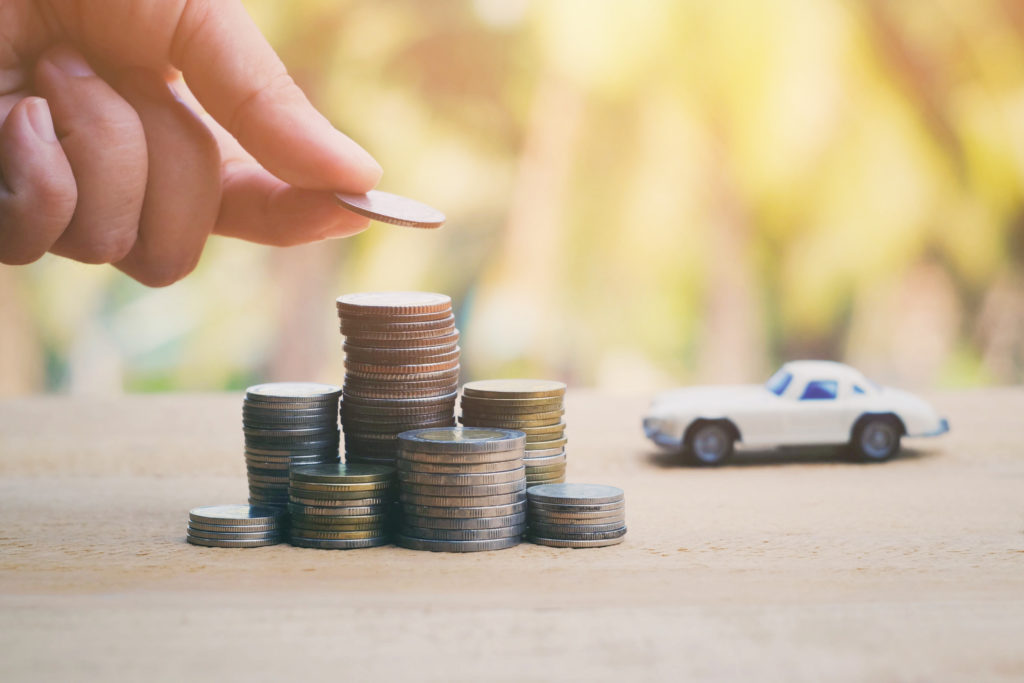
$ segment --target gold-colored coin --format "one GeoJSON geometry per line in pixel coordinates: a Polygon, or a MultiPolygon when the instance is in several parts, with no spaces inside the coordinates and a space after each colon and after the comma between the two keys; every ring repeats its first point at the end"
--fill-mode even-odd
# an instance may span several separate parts
{"type": "Polygon", "coordinates": [[[468,396],[487,398],[508,398],[512,399],[553,397],[565,395],[566,385],[562,382],[547,380],[521,379],[498,379],[496,380],[483,380],[466,383],[463,387],[463,395],[468,396]]]}

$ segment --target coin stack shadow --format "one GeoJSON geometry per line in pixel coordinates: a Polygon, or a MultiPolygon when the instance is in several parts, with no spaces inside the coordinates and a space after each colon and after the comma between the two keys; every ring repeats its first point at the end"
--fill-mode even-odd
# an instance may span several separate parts
{"type": "Polygon", "coordinates": [[[292,468],[290,475],[288,510],[290,514],[290,543],[300,547],[327,549],[355,549],[389,544],[388,523],[395,492],[395,470],[392,466],[339,463],[292,468]]]}
{"type": "Polygon", "coordinates": [[[239,505],[221,505],[196,508],[190,511],[187,532],[187,540],[190,544],[211,547],[247,548],[274,545],[285,541],[286,518],[282,510],[274,507],[239,505]]]}
{"type": "Polygon", "coordinates": [[[314,383],[283,382],[258,385],[249,388],[244,399],[242,414],[250,504],[269,505],[283,507],[288,501],[289,468],[296,466],[338,462],[340,435],[337,422],[340,387],[314,383]]]}
{"type": "Polygon", "coordinates": [[[528,500],[529,538],[533,543],[554,547],[573,548],[603,547],[621,543],[626,533],[624,498],[624,491],[612,486],[585,484],[551,484],[533,487],[527,493],[528,500]]]}
{"type": "Polygon", "coordinates": [[[397,435],[403,431],[434,426],[455,425],[454,411],[458,385],[460,349],[450,297],[442,294],[419,292],[351,293],[338,298],[337,305],[346,356],[346,365],[341,419],[345,442],[345,461],[355,463],[395,464],[398,449],[397,435]]]}
{"type": "Polygon", "coordinates": [[[397,537],[398,544],[410,549],[452,552],[499,550],[519,544],[524,533],[526,520],[525,469],[522,463],[525,436],[520,432],[511,430],[464,428],[414,430],[401,434],[398,467],[399,493],[403,514],[401,533],[397,537]]]}
{"type": "Polygon", "coordinates": [[[526,434],[526,455],[524,459],[528,487],[549,483],[565,482],[567,460],[564,413],[564,397],[566,385],[562,382],[543,380],[513,379],[509,380],[482,380],[465,384],[462,390],[460,423],[466,426],[489,427],[520,430],[526,434]]]}

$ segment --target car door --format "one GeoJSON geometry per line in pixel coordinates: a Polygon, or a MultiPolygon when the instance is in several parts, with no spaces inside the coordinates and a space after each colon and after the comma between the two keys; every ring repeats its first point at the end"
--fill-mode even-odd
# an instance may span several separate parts
{"type": "Polygon", "coordinates": [[[840,398],[840,382],[833,378],[818,377],[809,379],[794,395],[794,402],[788,414],[786,444],[823,444],[840,443],[846,441],[846,435],[842,434],[848,408],[840,398]]]}

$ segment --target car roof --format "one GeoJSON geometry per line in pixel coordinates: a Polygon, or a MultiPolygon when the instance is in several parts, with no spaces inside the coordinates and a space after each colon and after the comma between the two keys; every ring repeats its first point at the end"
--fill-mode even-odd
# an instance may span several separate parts
{"type": "Polygon", "coordinates": [[[815,379],[834,379],[854,383],[868,383],[864,375],[859,371],[847,365],[833,361],[819,360],[799,360],[785,363],[782,368],[793,374],[795,378],[806,380],[815,379]]]}

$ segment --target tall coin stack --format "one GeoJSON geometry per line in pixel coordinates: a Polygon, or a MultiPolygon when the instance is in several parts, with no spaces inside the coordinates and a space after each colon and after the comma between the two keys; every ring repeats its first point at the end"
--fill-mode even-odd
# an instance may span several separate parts
{"type": "Polygon", "coordinates": [[[529,539],[536,544],[567,548],[584,548],[609,546],[621,543],[626,533],[624,498],[624,491],[614,486],[586,484],[550,484],[533,487],[528,491],[529,539]]]}
{"type": "Polygon", "coordinates": [[[518,545],[525,531],[526,513],[524,453],[525,437],[521,432],[501,429],[452,427],[414,430],[399,434],[400,450],[398,463],[399,497],[402,504],[403,524],[397,543],[409,549],[453,552],[497,550],[518,545]]]}
{"type": "Polygon", "coordinates": [[[466,426],[489,427],[520,430],[526,434],[526,455],[524,459],[528,486],[565,482],[566,464],[564,406],[565,384],[556,381],[521,379],[471,381],[463,386],[460,423],[466,426]]]}
{"type": "Polygon", "coordinates": [[[333,385],[289,382],[256,385],[247,390],[242,411],[250,505],[269,505],[283,507],[288,500],[289,468],[296,466],[338,462],[340,436],[337,423],[338,405],[341,388],[333,385]]]}
{"type": "Polygon", "coordinates": [[[346,463],[298,467],[291,469],[289,490],[290,542],[294,546],[328,549],[353,549],[384,545],[390,542],[387,525],[394,498],[395,469],[389,466],[356,464],[346,463]]]}
{"type": "Polygon", "coordinates": [[[417,292],[350,293],[338,298],[337,305],[346,356],[346,369],[341,415],[345,444],[345,462],[358,463],[395,464],[398,449],[397,434],[417,428],[455,425],[454,411],[458,385],[460,351],[450,297],[442,294],[417,292]]]}

